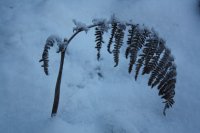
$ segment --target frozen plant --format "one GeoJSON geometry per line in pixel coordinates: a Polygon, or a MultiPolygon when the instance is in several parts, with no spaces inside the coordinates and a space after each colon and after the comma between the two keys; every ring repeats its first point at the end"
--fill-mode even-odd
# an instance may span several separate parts
{"type": "Polygon", "coordinates": [[[149,30],[146,26],[140,26],[139,24],[135,24],[131,21],[127,22],[120,20],[113,15],[108,22],[106,19],[94,19],[92,25],[87,25],[81,22],[74,20],[73,21],[76,27],[72,29],[74,32],[69,39],[65,38],[62,42],[59,37],[55,36],[51,36],[47,39],[42,56],[41,62],[43,62],[44,71],[48,76],[48,51],[56,42],[59,48],[58,51],[61,55],[60,66],[56,84],[55,91],[54,101],[51,115],[52,117],[56,115],[58,107],[60,94],[60,86],[62,77],[62,73],[65,55],[67,47],[77,34],[83,31],[88,32],[88,29],[95,28],[95,38],[97,53],[97,60],[99,60],[101,56],[101,50],[102,46],[105,42],[103,38],[104,33],[110,30],[111,34],[107,46],[107,51],[113,55],[114,63],[115,63],[114,67],[117,67],[119,63],[120,49],[124,43],[125,34],[127,31],[127,36],[125,56],[129,60],[129,64],[128,71],[130,74],[133,70],[133,66],[135,65],[135,80],[137,80],[139,73],[142,68],[142,75],[149,74],[149,78],[148,85],[152,88],[156,86],[159,91],[158,95],[159,94],[164,101],[165,105],[163,110],[163,114],[165,115],[166,109],[171,107],[174,103],[175,90],[176,78],[177,75],[175,62],[170,49],[166,47],[166,42],[161,38],[158,35],[153,29],[149,30]],[[113,50],[111,48],[113,44],[113,50]]]}

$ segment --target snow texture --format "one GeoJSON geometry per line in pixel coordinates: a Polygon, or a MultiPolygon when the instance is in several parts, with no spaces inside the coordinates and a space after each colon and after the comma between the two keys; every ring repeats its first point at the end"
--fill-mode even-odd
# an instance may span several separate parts
{"type": "MultiPolygon", "coordinates": [[[[200,44],[200,15],[199,11],[198,0],[104,0],[98,1],[90,0],[86,1],[80,0],[22,0],[18,1],[8,0],[0,0],[0,38],[1,42],[0,47],[0,111],[0,133],[64,133],[68,132],[73,133],[199,133],[200,129],[199,123],[200,119],[200,69],[199,54],[200,44]],[[124,59],[124,50],[121,51],[119,67],[113,69],[113,60],[106,50],[106,45],[102,50],[102,61],[96,62],[96,55],[94,31],[92,30],[86,34],[81,33],[75,37],[68,47],[64,66],[60,102],[57,116],[52,119],[50,115],[53,101],[55,84],[59,67],[60,55],[51,50],[49,56],[50,60],[49,65],[50,76],[45,76],[43,70],[38,62],[41,57],[46,38],[53,33],[63,38],[72,35],[72,29],[74,26],[71,20],[75,19],[91,24],[92,18],[108,18],[114,13],[121,20],[128,20],[132,19],[134,23],[144,24],[149,27],[154,27],[161,37],[166,40],[166,44],[174,55],[178,73],[175,99],[175,103],[172,109],[167,110],[167,115],[165,118],[162,113],[163,105],[158,95],[156,89],[151,89],[147,85],[148,76],[139,76],[135,83],[133,74],[129,75],[127,71],[128,65],[128,61],[124,59]]],[[[104,33],[105,41],[109,39],[109,34],[104,33]]]]}

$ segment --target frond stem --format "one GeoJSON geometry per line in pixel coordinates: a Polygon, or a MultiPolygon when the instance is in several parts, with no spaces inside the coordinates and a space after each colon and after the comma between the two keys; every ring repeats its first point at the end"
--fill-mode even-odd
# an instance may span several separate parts
{"type": "MultiPolygon", "coordinates": [[[[63,50],[65,51],[60,52],[61,54],[60,64],[59,71],[56,83],[55,89],[54,100],[52,110],[51,117],[54,117],[56,114],[58,109],[60,94],[60,87],[62,78],[62,74],[64,62],[65,54],[67,47],[63,50]]],[[[85,30],[81,29],[79,30],[78,30],[73,34],[72,35],[69,39],[67,43],[68,46],[69,44],[76,35],[81,32],[85,30]]],[[[92,24],[94,25],[89,25],[87,28],[89,29],[95,27],[99,25],[102,25],[100,24],[92,24]]]]}

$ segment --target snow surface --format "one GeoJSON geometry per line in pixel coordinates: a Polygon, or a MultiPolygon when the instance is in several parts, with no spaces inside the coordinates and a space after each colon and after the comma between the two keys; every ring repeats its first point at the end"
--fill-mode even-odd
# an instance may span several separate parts
{"type": "Polygon", "coordinates": [[[189,133],[199,133],[200,127],[200,83],[199,54],[200,44],[200,11],[197,0],[103,0],[99,1],[91,0],[12,0],[0,0],[0,7],[0,74],[0,133],[64,133],[68,132],[73,133],[189,133]],[[156,89],[152,90],[147,86],[147,82],[148,76],[140,76],[137,82],[134,81],[133,74],[129,75],[127,71],[128,63],[121,53],[121,58],[118,68],[113,68],[114,63],[111,55],[107,54],[106,47],[102,51],[102,61],[96,62],[96,51],[94,43],[94,31],[90,30],[87,35],[83,32],[76,37],[68,47],[68,54],[65,61],[61,91],[61,96],[58,115],[52,119],[50,116],[53,100],[55,83],[57,76],[60,55],[56,53],[56,49],[50,49],[50,76],[46,77],[38,62],[41,58],[44,45],[46,40],[49,35],[54,34],[64,37],[68,37],[72,34],[74,25],[72,20],[76,19],[91,25],[93,18],[108,18],[114,13],[122,20],[127,20],[132,19],[134,23],[144,24],[150,27],[154,27],[161,37],[167,40],[167,45],[171,50],[176,59],[178,74],[178,82],[176,88],[175,104],[172,109],[168,110],[166,118],[162,114],[163,105],[156,89]]]}

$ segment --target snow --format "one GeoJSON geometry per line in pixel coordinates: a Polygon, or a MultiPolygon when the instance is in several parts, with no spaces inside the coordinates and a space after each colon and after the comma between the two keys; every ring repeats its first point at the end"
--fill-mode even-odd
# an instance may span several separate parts
{"type": "MultiPolygon", "coordinates": [[[[200,117],[200,85],[199,81],[200,77],[199,61],[200,37],[200,14],[198,4],[198,0],[127,0],[104,0],[100,1],[88,0],[87,2],[82,0],[22,0],[18,1],[6,0],[0,0],[0,38],[1,42],[0,49],[0,86],[0,133],[60,133],[64,132],[79,133],[156,133],[198,133],[200,129],[199,123],[200,117]],[[113,68],[113,59],[112,55],[108,54],[105,45],[102,51],[102,61],[96,62],[96,55],[94,30],[90,30],[87,34],[81,33],[70,42],[65,60],[61,92],[60,103],[57,116],[53,118],[50,117],[54,94],[54,90],[59,64],[60,55],[54,50],[50,50],[50,65],[49,69],[51,76],[46,76],[38,61],[41,59],[43,48],[46,40],[49,35],[54,34],[58,35],[62,38],[68,38],[72,34],[74,25],[71,20],[76,19],[91,25],[93,18],[108,18],[114,13],[121,20],[128,20],[132,19],[134,23],[145,24],[145,26],[152,27],[158,32],[160,37],[163,37],[175,58],[178,73],[175,100],[175,105],[170,109],[166,111],[167,115],[165,118],[162,113],[163,105],[156,89],[151,89],[147,85],[148,76],[140,76],[135,83],[133,74],[129,75],[127,71],[128,65],[128,61],[124,57],[122,50],[118,68],[113,68]],[[101,73],[103,77],[98,74],[101,73]]],[[[107,40],[109,34],[105,34],[105,40],[107,40]]]]}

